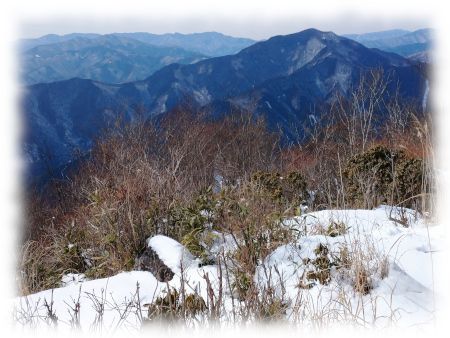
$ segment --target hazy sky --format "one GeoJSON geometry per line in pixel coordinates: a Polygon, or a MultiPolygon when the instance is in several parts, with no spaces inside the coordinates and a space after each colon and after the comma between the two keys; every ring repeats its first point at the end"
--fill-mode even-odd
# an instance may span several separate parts
{"type": "Polygon", "coordinates": [[[313,18],[300,15],[294,15],[286,17],[246,18],[232,18],[224,16],[211,17],[199,15],[187,16],[183,18],[157,17],[142,18],[138,17],[128,17],[109,19],[100,17],[92,18],[78,18],[74,16],[48,18],[50,19],[24,21],[20,23],[19,37],[28,38],[36,37],[51,33],[62,34],[77,32],[85,33],[89,32],[102,34],[116,32],[132,32],[171,33],[175,32],[186,33],[215,31],[234,36],[248,37],[255,39],[264,39],[274,35],[291,33],[312,27],[327,31],[331,30],[339,34],[352,33],[360,33],[398,28],[413,30],[430,26],[430,21],[422,18],[397,18],[392,20],[387,18],[363,17],[350,13],[332,18],[313,18]]]}
{"type": "Polygon", "coordinates": [[[15,8],[17,15],[15,21],[19,37],[36,37],[51,33],[64,34],[75,32],[88,32],[101,33],[142,31],[156,33],[164,33],[179,32],[184,33],[216,31],[235,36],[249,37],[255,39],[264,39],[277,34],[286,34],[312,27],[324,30],[330,30],[339,34],[350,33],[359,33],[399,28],[412,30],[432,26],[432,9],[422,1],[409,0],[407,4],[391,0],[364,1],[348,0],[307,0],[261,0],[257,1],[233,0],[220,1],[206,0],[165,0],[161,1],[143,0],[110,1],[90,0],[64,1],[48,1],[28,2],[26,6],[15,5],[16,1],[10,2],[15,8]]]}

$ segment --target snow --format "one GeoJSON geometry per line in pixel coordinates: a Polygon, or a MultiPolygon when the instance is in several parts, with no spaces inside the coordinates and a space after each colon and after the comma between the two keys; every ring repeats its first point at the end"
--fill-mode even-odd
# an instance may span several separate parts
{"type": "Polygon", "coordinates": [[[313,125],[317,124],[317,119],[315,115],[313,114],[309,114],[308,117],[309,119],[311,124],[313,125]]]}
{"type": "MultiPolygon", "coordinates": [[[[137,327],[138,317],[131,315],[122,320],[118,311],[114,310],[116,307],[125,308],[128,301],[136,297],[136,293],[137,283],[139,283],[139,291],[141,299],[141,303],[151,302],[151,298],[156,292],[160,292],[164,285],[158,283],[151,273],[138,271],[120,273],[113,277],[94,280],[85,282],[78,285],[71,285],[53,290],[43,291],[29,296],[16,299],[15,303],[16,309],[36,308],[39,315],[46,315],[46,310],[44,304],[45,300],[49,304],[53,303],[53,309],[59,321],[58,328],[63,329],[70,329],[70,324],[71,316],[68,310],[79,298],[80,308],[80,325],[82,329],[87,330],[95,323],[99,315],[95,308],[98,305],[96,299],[104,304],[104,312],[102,320],[106,328],[112,328],[123,323],[124,328],[131,327],[137,327]]],[[[37,321],[36,326],[44,326],[45,322],[37,321]]]]}
{"type": "Polygon", "coordinates": [[[194,256],[180,243],[168,237],[160,235],[158,235],[148,239],[147,242],[148,247],[151,247],[158,255],[161,260],[175,273],[180,273],[182,268],[184,269],[192,266],[196,266],[199,264],[195,260],[194,256]]]}
{"type": "MultiPolygon", "coordinates": [[[[285,220],[281,225],[296,230],[300,236],[290,243],[276,248],[257,268],[253,279],[260,290],[274,288],[276,294],[286,300],[288,305],[287,316],[289,320],[337,322],[383,327],[393,324],[400,327],[426,326],[431,324],[435,315],[435,298],[439,297],[441,291],[436,289],[433,270],[443,258],[444,245],[443,226],[429,223],[423,216],[413,210],[381,206],[373,210],[327,210],[312,212],[285,220]],[[363,258],[363,263],[368,272],[372,288],[369,293],[364,295],[353,290],[353,274],[331,267],[331,281],[326,286],[315,280],[309,288],[298,287],[305,278],[305,271],[311,268],[311,262],[316,256],[315,250],[319,244],[326,245],[329,250],[327,256],[333,261],[344,247],[363,258]],[[326,231],[332,222],[345,224],[345,231],[331,237],[326,231]],[[301,311],[295,311],[297,304],[302,304],[301,311]],[[385,269],[382,273],[383,261],[385,269]]],[[[86,280],[83,275],[67,275],[63,277],[63,287],[13,299],[19,327],[33,325],[40,328],[48,326],[44,301],[52,302],[57,316],[59,329],[70,329],[73,312],[70,308],[78,298],[80,302],[80,325],[83,331],[89,331],[99,323],[99,313],[95,308],[104,303],[104,314],[102,318],[103,331],[118,328],[138,330],[142,319],[146,315],[145,306],[167,291],[167,286],[180,290],[183,279],[186,292],[199,294],[207,302],[208,297],[205,273],[211,279],[213,290],[218,293],[218,267],[214,265],[199,267],[199,261],[180,243],[166,236],[158,235],[148,239],[147,243],[176,275],[168,284],[158,282],[150,272],[137,271],[123,272],[109,278],[93,280],[86,280]],[[27,319],[19,313],[35,314],[27,319]]],[[[232,253],[237,247],[232,236],[214,231],[214,240],[211,253],[232,253]]],[[[232,292],[223,285],[224,311],[231,313],[232,292]]]]}
{"type": "Polygon", "coordinates": [[[224,177],[219,174],[215,173],[214,176],[214,180],[213,191],[214,193],[218,193],[223,189],[224,183],[224,177]]]}
{"type": "Polygon", "coordinates": [[[87,280],[85,274],[81,274],[69,273],[63,276],[61,280],[61,286],[78,285],[78,284],[87,280]]]}
{"type": "MultiPolygon", "coordinates": [[[[300,227],[307,232],[311,232],[315,226],[328,224],[332,221],[345,223],[349,229],[349,234],[338,239],[338,243],[355,236],[370,235],[378,251],[387,255],[407,274],[427,288],[432,289],[432,255],[437,255],[444,250],[444,241],[441,235],[441,227],[427,225],[423,218],[411,209],[392,208],[387,206],[382,206],[373,210],[338,210],[314,212],[295,218],[285,223],[287,225],[300,227]],[[391,219],[400,220],[405,217],[409,226],[405,228],[391,219]]],[[[333,241],[332,237],[327,237],[327,242],[333,241]]]]}
{"type": "Polygon", "coordinates": [[[224,255],[230,254],[236,250],[237,249],[237,245],[232,235],[228,234],[224,234],[216,231],[212,231],[212,233],[214,237],[214,241],[211,247],[210,252],[213,254],[222,254],[220,253],[226,254],[224,255]]]}
{"type": "Polygon", "coordinates": [[[203,87],[198,90],[193,90],[192,94],[196,102],[200,104],[201,105],[205,105],[209,104],[212,100],[212,97],[208,91],[206,87],[203,87]]]}
{"type": "MultiPolygon", "coordinates": [[[[288,220],[284,225],[296,228],[307,235],[301,237],[294,243],[280,247],[271,254],[257,272],[254,280],[262,286],[267,282],[269,275],[276,285],[283,285],[291,300],[298,297],[299,283],[308,265],[302,263],[306,258],[315,259],[314,249],[321,243],[328,247],[332,255],[338,255],[341,248],[345,246],[352,250],[359,244],[362,255],[366,254],[365,261],[369,272],[372,268],[371,278],[373,289],[368,295],[357,295],[351,287],[351,281],[339,280],[337,271],[332,271],[335,277],[329,285],[316,284],[312,289],[300,291],[307,294],[330,311],[336,311],[342,319],[346,310],[339,302],[343,294],[353,303],[359,300],[364,304],[365,319],[369,317],[376,311],[377,319],[372,321],[374,325],[385,324],[392,321],[401,326],[410,326],[432,321],[434,308],[433,297],[433,263],[438,255],[442,255],[444,241],[440,235],[440,227],[436,226],[428,227],[424,219],[412,210],[382,206],[373,210],[329,210],[314,212],[288,220]],[[333,222],[343,222],[347,227],[347,232],[339,236],[332,237],[317,233],[324,232],[329,224],[333,222]],[[387,277],[383,278],[374,270],[384,256],[387,260],[389,268],[387,277]],[[401,219],[402,215],[407,220],[409,227],[403,227],[391,219],[401,219]]],[[[276,292],[281,293],[281,287],[276,292]]]]}
{"type": "MultiPolygon", "coordinates": [[[[150,272],[140,271],[123,272],[111,277],[87,281],[81,278],[63,287],[17,298],[13,301],[18,324],[28,328],[29,326],[41,328],[45,328],[52,325],[50,320],[46,319],[47,311],[44,303],[53,304],[53,309],[58,319],[58,329],[71,330],[75,303],[79,300],[80,308],[80,326],[83,331],[88,332],[98,327],[103,333],[117,330],[139,330],[143,316],[147,316],[146,305],[152,303],[158,296],[163,295],[167,292],[168,287],[180,290],[181,284],[180,261],[183,262],[185,289],[186,294],[196,293],[205,299],[207,298],[206,280],[202,277],[207,273],[210,278],[213,286],[216,286],[217,267],[213,266],[198,267],[198,263],[190,253],[178,242],[168,237],[159,235],[148,239],[147,243],[156,252],[166,265],[175,272],[174,278],[168,283],[159,283],[150,272]],[[100,316],[99,308],[104,306],[104,314],[100,316]],[[31,316],[26,318],[19,313],[27,313],[31,316]]],[[[66,275],[63,280],[69,280],[75,275],[66,275]]]]}
{"type": "Polygon", "coordinates": [[[424,112],[426,108],[428,103],[429,89],[429,82],[430,81],[426,80],[426,85],[422,101],[422,109],[424,112]]]}

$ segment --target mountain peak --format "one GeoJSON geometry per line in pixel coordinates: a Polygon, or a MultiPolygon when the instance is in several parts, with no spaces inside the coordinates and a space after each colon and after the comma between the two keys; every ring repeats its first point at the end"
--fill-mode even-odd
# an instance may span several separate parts
{"type": "Polygon", "coordinates": [[[281,35],[275,36],[265,41],[259,42],[243,50],[239,54],[243,55],[252,54],[258,55],[258,59],[279,60],[285,60],[291,64],[289,73],[297,69],[302,67],[307,63],[313,60],[320,52],[326,48],[331,52],[342,51],[346,49],[353,49],[357,43],[345,38],[339,36],[332,32],[325,32],[314,28],[310,28],[302,31],[287,35],[281,35]]]}
{"type": "Polygon", "coordinates": [[[287,37],[315,38],[326,39],[340,39],[341,37],[330,31],[322,31],[314,28],[310,28],[305,30],[288,35],[284,35],[287,37]]]}
{"type": "Polygon", "coordinates": [[[321,31],[314,28],[311,28],[298,32],[286,35],[281,35],[275,36],[265,41],[269,43],[283,43],[290,44],[295,47],[295,43],[300,44],[306,44],[309,40],[315,39],[318,41],[334,41],[334,42],[346,39],[335,34],[336,33],[330,32],[321,31]]]}

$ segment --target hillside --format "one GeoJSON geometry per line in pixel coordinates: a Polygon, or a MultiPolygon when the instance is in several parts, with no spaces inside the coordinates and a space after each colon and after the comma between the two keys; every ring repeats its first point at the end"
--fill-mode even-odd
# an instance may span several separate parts
{"type": "Polygon", "coordinates": [[[145,78],[156,71],[169,64],[174,63],[188,64],[206,58],[201,54],[176,47],[156,46],[125,37],[113,35],[105,35],[97,37],[76,37],[60,42],[33,47],[21,55],[23,83],[28,84],[45,83],[70,79],[75,77],[113,83],[120,83],[138,80],[145,78]]]}
{"type": "Polygon", "coordinates": [[[280,127],[287,136],[296,137],[293,127],[303,124],[318,107],[331,104],[336,94],[347,96],[357,87],[362,75],[368,70],[381,69],[388,84],[387,93],[392,92],[399,86],[401,96],[406,100],[422,102],[427,87],[427,76],[420,66],[398,55],[367,48],[357,42],[329,33],[310,29],[295,34],[274,37],[246,48],[237,54],[208,59],[189,65],[173,64],[163,68],[144,80],[117,85],[79,79],[29,86],[26,90],[22,105],[26,123],[25,147],[28,160],[34,173],[42,173],[47,167],[57,168],[71,160],[74,150],[88,151],[93,140],[102,129],[112,124],[119,115],[126,120],[134,119],[138,111],[147,118],[166,114],[179,105],[186,102],[215,116],[226,114],[233,108],[253,111],[257,115],[265,115],[272,129],[280,127]]]}

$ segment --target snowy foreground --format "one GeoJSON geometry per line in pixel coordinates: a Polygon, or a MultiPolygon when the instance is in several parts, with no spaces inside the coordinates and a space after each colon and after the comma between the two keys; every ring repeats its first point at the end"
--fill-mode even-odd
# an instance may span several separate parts
{"type": "MultiPolygon", "coordinates": [[[[298,230],[299,236],[295,242],[277,248],[257,268],[254,281],[261,291],[270,289],[274,296],[286,301],[285,321],[305,325],[324,326],[338,322],[374,327],[385,327],[393,325],[398,327],[425,326],[432,324],[435,314],[435,300],[440,296],[434,287],[437,264],[442,257],[444,228],[440,225],[430,224],[412,210],[399,210],[384,206],[371,210],[328,210],[309,213],[285,221],[283,225],[298,230]],[[353,267],[344,271],[332,266],[329,283],[312,282],[306,278],[317,255],[317,248],[321,242],[328,250],[322,253],[332,262],[339,258],[341,263],[347,259],[353,267]],[[355,291],[355,282],[361,277],[370,284],[370,289],[360,292],[355,291]],[[343,225],[341,231],[334,233],[326,232],[329,224],[343,225]]],[[[147,308],[159,295],[164,295],[169,286],[179,291],[184,283],[185,294],[198,293],[210,308],[211,303],[206,280],[210,280],[214,297],[222,293],[222,306],[218,320],[226,327],[238,322],[240,302],[230,290],[230,277],[215,265],[199,267],[198,262],[180,243],[163,236],[156,236],[148,240],[148,245],[156,251],[162,261],[176,274],[169,283],[159,283],[150,272],[136,271],[120,273],[109,278],[86,281],[79,275],[64,276],[63,287],[13,299],[16,328],[47,328],[70,329],[76,326],[85,332],[93,330],[108,332],[118,329],[139,330],[147,315],[147,308]]],[[[215,242],[216,252],[231,253],[235,248],[230,237],[222,236],[215,242]]],[[[194,326],[208,323],[207,316],[199,316],[190,323],[194,326]]]]}

